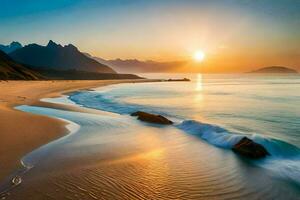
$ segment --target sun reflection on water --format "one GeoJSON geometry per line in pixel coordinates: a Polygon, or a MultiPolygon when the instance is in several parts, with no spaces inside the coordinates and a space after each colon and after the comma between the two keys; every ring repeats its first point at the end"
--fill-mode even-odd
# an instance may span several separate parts
{"type": "Polygon", "coordinates": [[[196,81],[196,91],[202,91],[203,89],[202,74],[197,74],[196,81]]]}
{"type": "Polygon", "coordinates": [[[195,89],[197,92],[197,94],[195,100],[195,101],[199,102],[197,101],[202,101],[203,99],[202,90],[203,92],[203,83],[202,74],[197,74],[196,79],[196,84],[195,89]]]}

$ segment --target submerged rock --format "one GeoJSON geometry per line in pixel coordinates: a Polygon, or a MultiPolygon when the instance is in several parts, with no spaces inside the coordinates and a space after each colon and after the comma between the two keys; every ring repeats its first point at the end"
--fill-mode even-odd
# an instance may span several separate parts
{"type": "Polygon", "coordinates": [[[156,115],[140,111],[138,111],[133,113],[132,112],[131,116],[138,116],[138,118],[136,119],[143,121],[152,123],[161,124],[170,125],[168,124],[173,124],[173,122],[163,116],[159,115],[156,115]]]}
{"type": "Polygon", "coordinates": [[[236,143],[232,149],[234,152],[244,156],[247,157],[254,159],[263,158],[270,154],[263,146],[246,137],[243,137],[237,144],[236,143]]]}

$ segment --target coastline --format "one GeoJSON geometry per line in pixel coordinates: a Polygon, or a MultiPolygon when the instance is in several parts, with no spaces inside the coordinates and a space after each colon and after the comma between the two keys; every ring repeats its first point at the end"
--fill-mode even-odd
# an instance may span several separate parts
{"type": "Polygon", "coordinates": [[[0,84],[1,91],[0,98],[0,135],[1,139],[0,152],[0,181],[2,181],[16,169],[21,166],[20,159],[26,154],[39,147],[65,135],[68,131],[66,127],[66,122],[56,119],[44,116],[27,113],[13,109],[15,106],[22,105],[33,105],[51,107],[56,107],[60,109],[64,107],[51,103],[41,102],[40,99],[45,98],[57,97],[65,93],[73,92],[79,90],[110,85],[112,84],[127,83],[150,82],[157,81],[147,79],[145,80],[107,80],[85,81],[81,80],[77,81],[12,81],[5,82],[1,80],[0,84]]]}
{"type": "MultiPolygon", "coordinates": [[[[164,199],[182,197],[190,199],[211,198],[221,199],[225,196],[232,198],[249,198],[258,199],[266,197],[273,198],[283,198],[288,197],[292,199],[299,196],[298,183],[298,149],[290,144],[285,142],[285,138],[278,140],[267,135],[254,135],[232,131],[222,124],[206,121],[204,112],[203,119],[194,119],[194,113],[201,113],[193,107],[193,114],[185,115],[186,111],[175,110],[179,103],[189,112],[188,105],[196,99],[197,91],[188,96],[189,92],[195,90],[194,83],[185,85],[186,93],[176,84],[163,84],[159,83],[141,84],[122,84],[107,88],[100,85],[115,84],[101,81],[82,89],[70,89],[58,84],[49,88],[50,83],[46,82],[46,86],[37,86],[41,83],[34,83],[29,88],[36,87],[39,92],[45,87],[48,93],[35,100],[29,101],[11,109],[33,114],[38,117],[42,115],[57,119],[61,127],[65,128],[74,123],[79,129],[64,130],[56,135],[56,139],[51,139],[28,153],[22,155],[20,162],[24,163],[23,168],[18,168],[6,177],[0,190],[5,192],[1,198],[20,199],[67,199],[116,198],[121,197],[160,198],[164,199]],[[231,151],[231,146],[238,137],[245,134],[261,144],[266,145],[272,156],[262,160],[252,161],[237,155],[231,151]],[[173,126],[160,127],[142,122],[128,115],[134,110],[148,110],[159,112],[169,117],[174,116],[179,121],[173,126]],[[159,96],[169,94],[163,102],[159,96]],[[76,105],[66,98],[69,94],[70,98],[76,105]],[[267,196],[271,190],[276,192],[267,196]],[[52,95],[60,98],[51,99],[52,95]],[[92,87],[95,91],[89,92],[92,87]],[[174,91],[177,97],[174,100],[174,91]],[[58,92],[53,91],[57,87],[58,92]],[[189,188],[184,187],[188,184],[189,188]]],[[[13,89],[5,98],[16,94],[13,89]]],[[[220,89],[218,95],[228,91],[220,89]]],[[[73,85],[65,82],[61,85],[73,85]]],[[[18,84],[19,91],[23,85],[18,84]]],[[[208,108],[213,112],[214,106],[208,108]]],[[[10,83],[12,88],[15,83],[10,83]]]]}

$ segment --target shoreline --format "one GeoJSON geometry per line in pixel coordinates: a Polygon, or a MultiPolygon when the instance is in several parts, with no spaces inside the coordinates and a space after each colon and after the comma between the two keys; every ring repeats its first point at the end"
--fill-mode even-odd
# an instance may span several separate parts
{"type": "MultiPolygon", "coordinates": [[[[58,94],[63,96],[59,99],[43,98],[33,102],[28,101],[29,106],[18,106],[14,108],[25,112],[44,115],[73,122],[81,127],[74,137],[68,137],[72,132],[63,132],[55,139],[29,153],[22,156],[25,166],[24,171],[7,177],[3,185],[10,187],[1,198],[9,197],[15,199],[22,199],[25,195],[27,199],[37,198],[41,199],[48,198],[59,199],[72,198],[89,199],[89,194],[93,194],[95,198],[112,198],[123,195],[134,198],[136,194],[144,198],[144,194],[150,197],[162,197],[161,194],[167,194],[166,199],[188,194],[191,199],[201,194],[200,188],[210,187],[218,180],[225,180],[217,185],[222,193],[216,193],[213,189],[204,199],[215,195],[220,198],[230,192],[235,196],[236,188],[242,185],[242,190],[246,193],[245,198],[251,193],[257,198],[263,197],[270,187],[276,191],[286,192],[283,186],[290,186],[287,190],[293,198],[299,194],[294,188],[298,183],[296,166],[298,162],[284,152],[280,155],[281,150],[278,145],[278,141],[266,136],[255,135],[255,139],[263,145],[274,147],[270,159],[252,162],[231,152],[230,146],[240,135],[236,132],[229,132],[223,125],[219,127],[225,130],[220,132],[213,128],[220,125],[205,121],[193,120],[193,115],[184,116],[176,126],[163,127],[147,125],[127,115],[117,114],[118,108],[111,111],[105,111],[105,104],[101,104],[102,110],[89,109],[89,100],[97,96],[86,94],[83,99],[88,100],[86,104],[78,98],[77,104],[74,104],[67,99],[67,95],[73,95],[70,91],[65,92],[64,84],[58,94]],[[160,189],[156,194],[158,179],[163,180],[160,189]],[[27,169],[26,164],[36,168],[25,174],[27,169]],[[170,185],[176,185],[172,193],[168,193],[170,185]],[[186,184],[191,185],[195,188],[185,188],[186,184]],[[256,174],[249,180],[249,173],[256,174]],[[138,177],[138,181],[130,177],[138,177]],[[273,181],[279,177],[281,181],[273,181]],[[290,174],[289,169],[295,170],[290,174]],[[258,195],[252,191],[259,191],[258,195]],[[223,185],[225,181],[229,185],[223,185]],[[258,181],[262,185],[256,185],[258,181]],[[106,116],[106,112],[111,115],[106,116]]],[[[124,94],[129,89],[125,96],[135,97],[140,89],[145,90],[144,98],[148,98],[149,93],[145,88],[154,86],[150,82],[144,89],[144,84],[125,84],[124,88],[120,85],[113,86],[119,92],[113,92],[112,98],[124,94]]],[[[106,87],[100,87],[109,84],[101,82],[95,86],[87,87],[106,92],[106,87]]],[[[104,98],[95,98],[93,102],[97,105],[104,98]]],[[[294,148],[282,143],[284,148],[294,151],[294,148]]],[[[82,90],[74,89],[75,93],[82,90]]],[[[163,105],[169,102],[168,98],[163,105]]],[[[84,91],[90,90],[83,87],[84,91]]],[[[177,113],[173,111],[170,115],[177,113]]],[[[50,96],[55,94],[45,94],[50,96]]]]}
{"type": "Polygon", "coordinates": [[[56,108],[61,109],[71,109],[72,106],[68,107],[52,103],[42,102],[40,99],[60,96],[64,94],[80,90],[87,89],[115,84],[126,83],[153,82],[160,80],[143,79],[143,80],[91,80],[67,81],[63,80],[53,81],[16,81],[0,82],[1,91],[0,98],[0,135],[1,139],[0,148],[0,183],[13,172],[21,166],[20,160],[23,156],[37,148],[52,141],[68,134],[67,123],[61,120],[44,116],[27,113],[14,109],[15,106],[22,105],[32,105],[56,108]]]}

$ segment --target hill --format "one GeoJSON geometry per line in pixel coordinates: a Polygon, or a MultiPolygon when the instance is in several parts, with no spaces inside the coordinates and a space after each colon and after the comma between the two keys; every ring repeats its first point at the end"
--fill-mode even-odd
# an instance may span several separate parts
{"type": "Polygon", "coordinates": [[[27,68],[26,67],[22,65],[17,63],[8,56],[7,54],[0,50],[0,80],[37,80],[42,78],[42,77],[39,73],[27,68]]]}
{"type": "Polygon", "coordinates": [[[295,70],[287,67],[279,66],[269,66],[271,67],[267,67],[261,68],[257,70],[250,72],[251,73],[299,73],[295,70]]]}
{"type": "Polygon", "coordinates": [[[91,72],[104,73],[117,73],[112,69],[105,65],[100,63],[93,59],[88,57],[79,51],[76,47],[71,44],[63,46],[55,43],[51,39],[47,45],[48,46],[43,46],[35,44],[30,44],[14,51],[9,54],[15,61],[37,68],[42,69],[65,70],[74,70],[91,72]]]}

